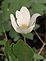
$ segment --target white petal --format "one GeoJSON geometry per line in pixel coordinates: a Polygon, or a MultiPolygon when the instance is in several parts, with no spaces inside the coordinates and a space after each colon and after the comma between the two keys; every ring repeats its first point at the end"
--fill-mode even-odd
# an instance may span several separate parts
{"type": "Polygon", "coordinates": [[[17,10],[16,13],[17,23],[20,27],[21,25],[23,20],[22,13],[21,15],[20,11],[17,10]]]}
{"type": "Polygon", "coordinates": [[[26,29],[21,29],[21,33],[26,34],[32,31],[35,26],[35,22],[33,25],[26,29]]]}
{"type": "Polygon", "coordinates": [[[35,23],[27,29],[28,33],[32,31],[35,26],[35,23]]]}
{"type": "Polygon", "coordinates": [[[11,23],[15,31],[18,32],[17,27],[18,29],[18,25],[17,25],[13,14],[10,14],[11,23]]]}
{"type": "Polygon", "coordinates": [[[18,33],[26,34],[32,31],[35,26],[35,22],[32,27],[31,25],[30,27],[26,29],[18,28],[19,33],[18,31],[18,33]]]}
{"type": "Polygon", "coordinates": [[[26,24],[28,27],[30,20],[30,14],[27,8],[26,7],[22,7],[20,11],[17,10],[16,13],[17,22],[20,27],[22,24],[26,24]]]}
{"type": "Polygon", "coordinates": [[[17,25],[13,14],[10,14],[11,23],[15,31],[19,33],[26,33],[22,30],[24,29],[22,29],[17,25]]]}
{"type": "Polygon", "coordinates": [[[25,7],[23,6],[20,11],[24,19],[24,20],[29,21],[30,19],[30,14],[29,10],[25,7]]]}
{"type": "Polygon", "coordinates": [[[10,14],[10,17],[13,28],[15,28],[17,25],[13,14],[10,14]]]}
{"type": "Polygon", "coordinates": [[[17,10],[16,13],[16,18],[19,19],[20,19],[20,11],[17,10]]]}
{"type": "Polygon", "coordinates": [[[42,15],[38,13],[34,13],[36,14],[33,14],[30,21],[30,25],[31,25],[35,22],[36,22],[37,17],[42,15]]]}

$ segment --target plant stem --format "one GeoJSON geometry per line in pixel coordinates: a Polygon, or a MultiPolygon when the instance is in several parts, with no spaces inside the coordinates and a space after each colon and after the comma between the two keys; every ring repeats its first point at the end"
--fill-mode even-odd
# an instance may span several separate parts
{"type": "Polygon", "coordinates": [[[26,38],[24,36],[24,41],[26,44],[26,38]]]}
{"type": "Polygon", "coordinates": [[[36,61],[36,59],[33,60],[36,61]]]}
{"type": "Polygon", "coordinates": [[[7,35],[3,26],[2,26],[5,37],[6,42],[8,39],[7,40],[7,35]]]}
{"type": "Polygon", "coordinates": [[[40,55],[42,51],[45,46],[45,45],[44,43],[40,50],[38,54],[40,55]]]}
{"type": "Polygon", "coordinates": [[[41,38],[38,33],[34,30],[35,33],[42,43],[44,44],[43,40],[41,38]]]}

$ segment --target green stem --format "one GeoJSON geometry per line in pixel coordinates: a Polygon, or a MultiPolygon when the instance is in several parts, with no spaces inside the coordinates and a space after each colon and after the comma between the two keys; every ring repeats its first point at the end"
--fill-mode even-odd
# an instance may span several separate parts
{"type": "Polygon", "coordinates": [[[8,39],[7,40],[7,35],[5,31],[3,24],[2,26],[5,37],[6,42],[8,39]]]}
{"type": "Polygon", "coordinates": [[[36,59],[33,60],[36,61],[36,59]]]}
{"type": "Polygon", "coordinates": [[[24,36],[24,41],[26,44],[26,38],[24,36]]]}

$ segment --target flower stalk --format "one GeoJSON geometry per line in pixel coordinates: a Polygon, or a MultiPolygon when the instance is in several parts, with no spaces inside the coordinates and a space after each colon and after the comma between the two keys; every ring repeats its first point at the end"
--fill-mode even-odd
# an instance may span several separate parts
{"type": "Polygon", "coordinates": [[[24,36],[24,43],[26,43],[26,38],[24,36]]]}

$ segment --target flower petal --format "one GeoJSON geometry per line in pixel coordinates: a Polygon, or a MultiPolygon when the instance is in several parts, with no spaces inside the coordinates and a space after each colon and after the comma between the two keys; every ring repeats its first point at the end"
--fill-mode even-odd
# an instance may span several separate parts
{"type": "Polygon", "coordinates": [[[21,15],[20,11],[17,10],[16,13],[17,23],[20,27],[21,25],[23,20],[22,13],[21,15]]]}
{"type": "Polygon", "coordinates": [[[24,20],[29,21],[30,19],[30,14],[29,10],[25,7],[23,6],[20,11],[22,15],[24,20]]]}
{"type": "Polygon", "coordinates": [[[35,23],[27,29],[28,33],[32,31],[35,26],[35,23]]]}
{"type": "Polygon", "coordinates": [[[30,14],[27,8],[23,6],[19,12],[17,9],[16,14],[17,22],[20,27],[22,24],[26,24],[28,27],[30,20],[30,14]]]}
{"type": "Polygon", "coordinates": [[[19,33],[26,34],[32,31],[35,26],[35,22],[33,25],[26,29],[19,28],[18,31],[19,29],[19,33]],[[21,32],[20,33],[20,31],[21,31],[21,32]]]}
{"type": "Polygon", "coordinates": [[[22,30],[24,29],[22,29],[17,25],[13,14],[10,14],[11,23],[15,31],[19,33],[24,33],[26,32],[22,30]]]}
{"type": "Polygon", "coordinates": [[[17,25],[13,14],[10,14],[11,23],[15,31],[18,32],[18,28],[17,30],[18,26],[19,25],[17,25]]]}
{"type": "Polygon", "coordinates": [[[20,33],[24,34],[22,33],[26,34],[32,31],[32,30],[34,26],[32,26],[27,29],[23,29],[21,28],[17,25],[13,14],[10,14],[11,23],[13,27],[16,32],[20,33]]]}
{"type": "Polygon", "coordinates": [[[26,34],[32,31],[35,26],[35,24],[32,25],[34,26],[30,26],[30,27],[26,29],[18,28],[18,33],[26,34]]]}
{"type": "Polygon", "coordinates": [[[17,10],[15,14],[16,14],[16,18],[18,19],[22,18],[20,16],[20,11],[17,10]]]}
{"type": "Polygon", "coordinates": [[[33,25],[34,22],[36,22],[37,17],[42,15],[38,13],[36,13],[32,15],[30,22],[30,26],[33,25]]]}
{"type": "Polygon", "coordinates": [[[13,14],[10,14],[10,17],[13,28],[15,28],[17,25],[13,14]]]}

